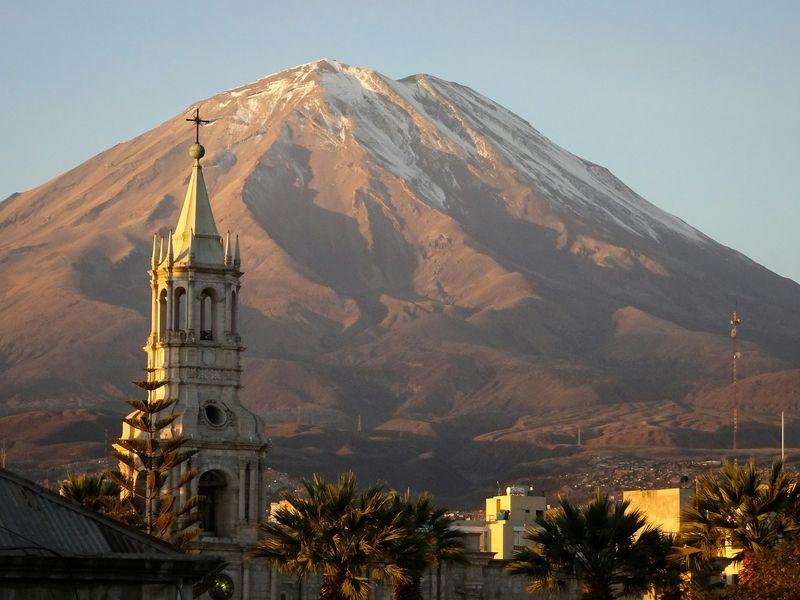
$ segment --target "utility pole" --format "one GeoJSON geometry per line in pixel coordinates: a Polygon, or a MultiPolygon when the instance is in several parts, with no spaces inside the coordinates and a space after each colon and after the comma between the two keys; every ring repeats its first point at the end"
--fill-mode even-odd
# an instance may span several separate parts
{"type": "Polygon", "coordinates": [[[738,431],[739,409],[738,380],[737,364],[741,354],[738,350],[738,327],[741,323],[741,319],[736,310],[734,310],[730,323],[731,327],[732,353],[732,372],[733,394],[734,398],[733,407],[733,450],[738,450],[738,431]]]}

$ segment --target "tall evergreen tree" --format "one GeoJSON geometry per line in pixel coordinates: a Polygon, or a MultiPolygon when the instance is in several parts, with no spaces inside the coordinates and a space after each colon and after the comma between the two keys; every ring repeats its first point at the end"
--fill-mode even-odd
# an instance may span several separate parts
{"type": "Polygon", "coordinates": [[[135,410],[122,420],[133,430],[134,435],[119,438],[114,445],[114,454],[120,465],[119,470],[105,472],[107,476],[122,489],[122,501],[127,503],[133,524],[148,533],[182,547],[199,535],[197,508],[200,499],[196,496],[189,497],[189,484],[199,474],[194,470],[188,470],[178,477],[173,474],[178,467],[189,460],[197,451],[184,449],[186,439],[169,431],[178,414],[160,415],[178,401],[170,398],[158,398],[155,392],[167,384],[163,381],[149,379],[133,383],[148,393],[145,400],[133,399],[125,401],[135,410]],[[181,502],[180,498],[182,490],[187,497],[181,502]]]}

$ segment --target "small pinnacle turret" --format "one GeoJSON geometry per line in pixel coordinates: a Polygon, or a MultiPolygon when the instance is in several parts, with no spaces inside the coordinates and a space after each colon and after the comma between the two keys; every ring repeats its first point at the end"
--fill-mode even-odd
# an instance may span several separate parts
{"type": "Polygon", "coordinates": [[[230,231],[227,231],[225,241],[225,266],[229,267],[233,266],[233,259],[232,252],[230,235],[230,231]]]}
{"type": "Polygon", "coordinates": [[[160,261],[159,235],[156,232],[153,237],[153,243],[151,257],[151,268],[154,269],[156,268],[160,261]]]}

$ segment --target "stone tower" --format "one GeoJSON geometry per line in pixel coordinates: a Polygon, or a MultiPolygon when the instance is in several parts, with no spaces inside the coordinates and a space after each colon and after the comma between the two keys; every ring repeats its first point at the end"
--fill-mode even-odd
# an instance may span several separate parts
{"type": "MultiPolygon", "coordinates": [[[[242,342],[238,326],[239,296],[242,276],[238,236],[232,238],[229,232],[223,240],[217,230],[203,176],[201,161],[205,151],[197,139],[188,152],[194,163],[176,230],[166,237],[154,236],[150,274],[152,297],[151,331],[144,348],[153,379],[166,381],[167,385],[155,392],[178,400],[173,408],[179,415],[172,430],[188,439],[186,447],[198,450],[187,468],[196,469],[201,473],[192,482],[191,494],[204,497],[200,505],[202,534],[195,544],[200,552],[219,556],[228,562],[223,578],[233,589],[232,598],[266,597],[268,584],[266,566],[250,561],[246,553],[256,540],[258,523],[264,517],[265,501],[263,497],[268,441],[262,436],[260,419],[240,404],[242,342]]],[[[196,114],[196,126],[202,122],[196,114]]]]}

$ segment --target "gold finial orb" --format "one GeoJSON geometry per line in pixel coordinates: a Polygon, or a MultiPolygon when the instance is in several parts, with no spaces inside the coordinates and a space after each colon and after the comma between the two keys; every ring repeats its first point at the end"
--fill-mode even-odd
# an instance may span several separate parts
{"type": "Polygon", "coordinates": [[[200,143],[195,143],[190,146],[189,151],[189,156],[194,159],[198,160],[202,158],[205,154],[205,149],[200,143]]]}

